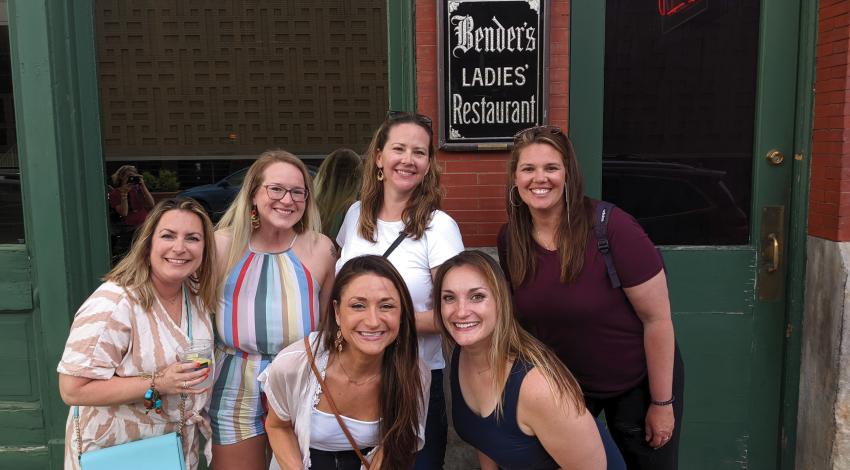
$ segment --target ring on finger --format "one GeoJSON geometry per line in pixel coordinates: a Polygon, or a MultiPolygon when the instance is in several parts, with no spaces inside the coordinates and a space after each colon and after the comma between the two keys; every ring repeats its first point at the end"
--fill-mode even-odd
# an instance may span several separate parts
{"type": "Polygon", "coordinates": [[[184,381],[181,388],[186,389],[188,388],[187,381],[184,381]]]}

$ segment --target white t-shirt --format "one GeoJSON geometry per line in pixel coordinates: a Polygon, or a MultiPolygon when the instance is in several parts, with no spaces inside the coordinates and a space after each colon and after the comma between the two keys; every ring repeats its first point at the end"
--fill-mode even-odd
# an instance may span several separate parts
{"type": "MultiPolygon", "coordinates": [[[[416,312],[432,310],[432,281],[431,270],[465,249],[457,223],[447,214],[438,210],[433,212],[430,224],[420,239],[405,238],[387,258],[400,273],[409,290],[416,312]]],[[[405,226],[402,221],[389,222],[378,220],[376,225],[377,243],[362,238],[358,232],[358,222],[360,214],[361,203],[357,200],[348,210],[337,237],[337,242],[341,248],[341,256],[336,265],[337,273],[348,259],[369,254],[382,255],[396,239],[405,226]]],[[[440,334],[418,334],[420,357],[431,370],[445,368],[445,363],[442,353],[440,334]]]]}

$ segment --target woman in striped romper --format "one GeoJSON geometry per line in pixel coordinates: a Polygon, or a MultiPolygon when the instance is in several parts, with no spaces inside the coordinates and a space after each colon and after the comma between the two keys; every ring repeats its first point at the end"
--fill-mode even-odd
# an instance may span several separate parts
{"type": "Polygon", "coordinates": [[[257,378],[280,350],[317,329],[333,284],[335,252],[332,242],[318,231],[320,221],[313,195],[311,179],[302,161],[283,150],[271,150],[262,154],[249,169],[239,193],[219,224],[216,240],[224,286],[216,317],[216,378],[209,410],[213,431],[213,459],[216,470],[238,469],[261,470],[268,468],[268,443],[264,427],[266,408],[257,378]]]}

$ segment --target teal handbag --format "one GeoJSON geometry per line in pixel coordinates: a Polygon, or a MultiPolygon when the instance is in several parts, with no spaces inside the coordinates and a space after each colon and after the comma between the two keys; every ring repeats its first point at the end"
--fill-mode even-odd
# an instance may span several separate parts
{"type": "Polygon", "coordinates": [[[159,436],[153,437],[85,453],[80,457],[80,465],[83,470],[150,470],[154,469],[171,470],[186,470],[184,455],[180,435],[174,432],[159,436]]]}

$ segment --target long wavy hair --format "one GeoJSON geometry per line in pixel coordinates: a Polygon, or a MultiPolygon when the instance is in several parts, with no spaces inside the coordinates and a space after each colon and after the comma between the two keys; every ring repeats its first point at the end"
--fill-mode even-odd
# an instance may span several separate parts
{"type": "MultiPolygon", "coordinates": [[[[582,174],[571,141],[560,129],[549,127],[540,127],[527,130],[517,137],[512,150],[508,176],[509,181],[514,181],[521,152],[532,144],[542,144],[552,146],[562,157],[565,170],[565,196],[555,236],[557,248],[561,258],[561,282],[567,283],[576,280],[583,267],[587,241],[593,226],[593,208],[591,202],[584,194],[582,174]]],[[[507,263],[513,284],[517,286],[522,285],[536,273],[537,265],[537,257],[535,253],[535,243],[532,236],[534,229],[532,216],[528,207],[515,193],[515,186],[509,186],[506,196],[506,206],[508,214],[507,233],[507,263]]]]}
{"type": "Polygon", "coordinates": [[[330,153],[320,166],[316,174],[314,185],[316,189],[316,195],[315,200],[322,218],[322,232],[333,240],[335,238],[347,209],[356,200],[360,190],[363,164],[359,155],[351,149],[339,148],[330,153]]]}
{"type": "Polygon", "coordinates": [[[318,209],[315,199],[312,179],[307,168],[299,158],[289,152],[279,149],[274,149],[263,152],[248,170],[238,194],[217,225],[217,230],[224,230],[230,233],[231,240],[224,271],[229,272],[245,253],[253,231],[250,220],[250,213],[254,207],[253,198],[265,179],[265,170],[274,163],[286,163],[294,166],[301,172],[308,195],[304,214],[301,219],[293,228],[297,234],[319,231],[321,222],[318,209]]]}
{"type": "Polygon", "coordinates": [[[211,312],[217,307],[219,283],[216,277],[216,255],[213,225],[203,208],[193,199],[181,197],[162,200],[153,207],[144,222],[137,230],[130,249],[126,256],[111,270],[104,276],[102,280],[113,282],[125,289],[145,311],[149,311],[154,303],[155,295],[152,279],[150,260],[153,238],[156,228],[164,214],[173,210],[186,212],[199,218],[203,229],[204,247],[200,268],[189,277],[187,284],[191,295],[200,300],[200,306],[204,312],[211,312]]]}
{"type": "MultiPolygon", "coordinates": [[[[489,255],[477,250],[467,250],[449,259],[440,266],[435,277],[433,296],[433,303],[436,321],[450,346],[455,346],[450,332],[442,318],[442,298],[441,294],[446,275],[453,269],[463,266],[469,266],[479,271],[486,280],[488,289],[493,297],[496,313],[496,324],[492,334],[490,351],[488,357],[495,378],[507,377],[509,369],[508,362],[519,360],[530,364],[542,374],[559,401],[564,405],[573,406],[580,415],[585,409],[582,391],[576,379],[551,350],[521,327],[516,318],[507,280],[498,264],[489,255]]],[[[499,399],[496,408],[497,417],[502,416],[503,404],[503,392],[507,381],[495,380],[492,384],[492,391],[499,399]]]]}
{"type": "Polygon", "coordinates": [[[374,135],[367,152],[367,160],[364,167],[361,195],[361,212],[359,218],[359,234],[366,240],[377,241],[375,233],[378,215],[384,203],[384,184],[377,179],[378,174],[377,157],[386,144],[391,129],[398,125],[408,123],[415,124],[425,130],[429,138],[428,150],[429,168],[421,183],[413,192],[402,215],[406,233],[412,238],[417,239],[421,238],[430,222],[432,213],[441,207],[442,191],[440,187],[440,170],[436,161],[436,155],[433,143],[433,131],[430,125],[417,115],[408,113],[394,113],[383,122],[374,135]]]}
{"type": "Polygon", "coordinates": [[[365,274],[372,274],[390,281],[399,294],[401,315],[398,337],[384,350],[381,368],[381,389],[377,398],[381,409],[381,444],[384,448],[382,468],[393,469],[411,468],[415,457],[419,412],[425,406],[418,360],[418,347],[413,304],[407,287],[401,276],[389,261],[379,256],[368,255],[353,258],[344,264],[337,275],[331,294],[331,302],[320,326],[319,330],[324,348],[334,355],[334,339],[339,327],[331,310],[333,304],[339,305],[342,293],[355,278],[365,274]]]}

